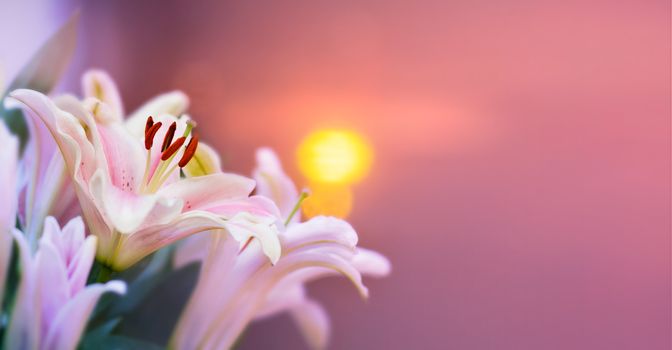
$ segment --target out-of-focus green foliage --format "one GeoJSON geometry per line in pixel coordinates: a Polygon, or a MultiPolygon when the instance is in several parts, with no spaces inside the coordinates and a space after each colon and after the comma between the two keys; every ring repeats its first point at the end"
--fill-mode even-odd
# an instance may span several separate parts
{"type": "MultiPolygon", "coordinates": [[[[128,292],[122,296],[111,293],[104,295],[99,301],[91,318],[86,332],[80,345],[80,349],[104,349],[137,348],[149,349],[160,348],[166,345],[196,283],[201,264],[194,263],[175,270],[172,261],[173,247],[166,247],[123,272],[113,273],[109,278],[127,282],[128,292]]],[[[96,281],[96,271],[100,267],[93,267],[89,281],[96,281]]],[[[101,264],[95,261],[95,265],[101,264]]]]}

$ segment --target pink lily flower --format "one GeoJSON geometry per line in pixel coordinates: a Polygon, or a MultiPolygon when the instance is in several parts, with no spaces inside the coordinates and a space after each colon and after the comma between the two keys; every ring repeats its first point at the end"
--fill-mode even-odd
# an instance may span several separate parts
{"type": "MultiPolygon", "coordinates": [[[[329,323],[327,315],[321,305],[306,296],[305,283],[318,278],[335,274],[342,274],[352,281],[363,297],[368,297],[368,290],[362,283],[361,274],[380,277],[387,275],[390,270],[389,260],[375,252],[357,247],[357,234],[345,220],[320,216],[302,223],[296,214],[279,235],[282,246],[282,256],[274,267],[264,261],[257,244],[250,244],[241,252],[238,246],[224,235],[216,232],[208,236],[193,237],[183,243],[176,255],[176,264],[180,265],[195,260],[202,261],[201,273],[193,294],[178,323],[170,344],[173,349],[213,349],[230,348],[251,321],[286,311],[290,313],[301,329],[308,343],[314,348],[325,348],[329,335],[329,323]]],[[[270,149],[260,149],[257,154],[258,167],[255,171],[259,194],[266,195],[274,200],[287,218],[300,198],[294,184],[284,172],[275,154],[270,149]]]]}
{"type": "Polygon", "coordinates": [[[255,186],[255,181],[241,176],[219,172],[204,176],[181,178],[179,172],[190,173],[190,162],[200,154],[198,136],[192,132],[193,122],[181,114],[189,102],[182,93],[171,93],[159,96],[125,120],[118,92],[112,80],[103,72],[93,71],[84,76],[85,99],[80,101],[69,95],[52,100],[43,94],[29,90],[14,90],[8,99],[11,106],[21,107],[34,122],[44,124],[60,150],[82,210],[83,215],[92,234],[98,237],[97,260],[115,270],[122,270],[162,247],[195,233],[221,228],[242,244],[254,238],[260,241],[266,256],[274,263],[280,257],[280,245],[275,224],[279,215],[274,203],[263,197],[249,196],[255,186]]]}
{"type": "Polygon", "coordinates": [[[85,285],[95,256],[96,236],[85,237],[83,221],[79,217],[72,220],[61,229],[53,217],[47,217],[44,226],[44,231],[35,254],[31,254],[30,248],[23,234],[17,230],[13,230],[14,238],[19,248],[19,262],[21,270],[21,278],[14,307],[5,338],[5,347],[13,349],[76,349],[89,317],[101,295],[106,292],[125,294],[126,284],[120,281],[111,281],[104,284],[85,285]]]}

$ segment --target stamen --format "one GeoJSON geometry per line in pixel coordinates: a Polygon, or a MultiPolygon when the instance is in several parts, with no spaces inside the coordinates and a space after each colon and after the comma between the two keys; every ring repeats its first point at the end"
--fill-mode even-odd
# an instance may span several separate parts
{"type": "Polygon", "coordinates": [[[165,151],[172,142],[175,133],[176,127],[176,122],[173,122],[170,126],[164,138],[163,144],[162,147],[162,152],[165,151]]]}
{"type": "Polygon", "coordinates": [[[147,133],[154,123],[152,116],[149,116],[146,122],[145,130],[145,134],[147,134],[147,133]]]}
{"type": "Polygon", "coordinates": [[[194,133],[191,138],[188,144],[187,145],[183,155],[178,164],[179,167],[181,168],[185,167],[188,163],[193,157],[196,151],[198,145],[199,139],[198,133],[194,133]]]}
{"type": "Polygon", "coordinates": [[[303,201],[309,196],[308,192],[304,191],[302,192],[301,192],[300,196],[297,202],[290,213],[285,222],[285,227],[289,224],[291,220],[298,211],[303,201]]]}
{"type": "Polygon", "coordinates": [[[189,135],[192,130],[195,126],[195,123],[193,121],[189,121],[185,124],[187,124],[185,131],[183,135],[185,137],[189,135]]]}
{"type": "Polygon", "coordinates": [[[153,141],[157,131],[159,130],[162,124],[161,122],[156,122],[158,123],[153,124],[145,134],[145,147],[147,150],[151,149],[152,145],[153,145],[153,141]]]}
{"type": "Polygon", "coordinates": [[[98,112],[100,108],[100,102],[96,101],[92,109],[92,113],[94,116],[98,116],[98,112]]]}
{"type": "Polygon", "coordinates": [[[180,137],[173,143],[164,151],[163,152],[161,156],[161,160],[164,161],[168,159],[176,153],[183,144],[185,142],[186,138],[184,137],[180,137]]]}
{"type": "Polygon", "coordinates": [[[177,126],[176,121],[171,124],[165,135],[161,149],[162,150],[159,163],[150,179],[149,172],[151,153],[151,147],[156,133],[161,124],[159,121],[155,124],[150,124],[153,120],[148,119],[146,130],[145,141],[148,151],[148,155],[145,174],[143,178],[143,184],[147,184],[140,190],[144,193],[153,193],[157,191],[159,187],[172,176],[178,167],[184,167],[194,157],[198,144],[199,138],[197,134],[193,133],[188,144],[186,146],[180,161],[176,164],[172,161],[191,133],[194,126],[192,122],[187,122],[186,129],[184,135],[173,141],[177,126]]]}
{"type": "Polygon", "coordinates": [[[151,147],[147,152],[146,162],[145,166],[145,170],[143,176],[143,180],[142,180],[140,189],[141,193],[144,193],[148,180],[151,161],[151,147]]]}

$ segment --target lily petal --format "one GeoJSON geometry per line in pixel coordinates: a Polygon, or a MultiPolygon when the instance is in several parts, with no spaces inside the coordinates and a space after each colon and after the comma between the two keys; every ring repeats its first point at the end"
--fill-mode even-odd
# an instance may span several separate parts
{"type": "Polygon", "coordinates": [[[209,206],[203,208],[203,210],[217,214],[224,218],[229,219],[242,212],[263,217],[272,218],[280,225],[282,225],[281,215],[277,207],[274,202],[267,198],[262,196],[251,196],[251,197],[229,200],[224,199],[210,204],[209,206]]]}
{"type": "Polygon", "coordinates": [[[4,342],[4,348],[11,349],[36,349],[39,343],[41,309],[34,306],[39,304],[39,300],[38,296],[34,291],[35,282],[33,277],[34,269],[34,264],[31,258],[29,245],[22,233],[16,229],[12,229],[12,235],[18,247],[19,261],[21,268],[22,277],[17,288],[15,304],[6,334],[4,342]]]}
{"type": "Polygon", "coordinates": [[[314,349],[326,349],[329,340],[330,330],[330,325],[328,315],[322,306],[318,303],[312,300],[304,300],[304,301],[295,305],[290,311],[292,317],[300,328],[303,335],[310,347],[314,349]]]}
{"type": "Polygon", "coordinates": [[[163,246],[167,245],[196,233],[212,230],[224,229],[237,241],[243,243],[252,238],[256,238],[260,241],[265,253],[272,262],[276,262],[280,255],[280,245],[275,227],[272,223],[264,222],[254,222],[257,218],[253,216],[236,218],[232,220],[225,220],[216,215],[203,211],[191,211],[179,215],[173,221],[163,225],[155,225],[126,236],[123,240],[112,267],[117,270],[122,270],[163,246]]]}
{"type": "Polygon", "coordinates": [[[179,247],[175,252],[173,258],[173,266],[178,269],[187,265],[193,262],[199,262],[204,259],[208,252],[208,243],[210,239],[210,234],[206,232],[188,237],[179,242],[179,247]]]}
{"type": "MultiPolygon", "coordinates": [[[[33,180],[29,180],[27,184],[24,213],[25,217],[25,224],[24,231],[26,235],[31,241],[36,242],[43,229],[42,225],[48,215],[52,215],[61,219],[66,220],[77,215],[80,210],[70,178],[68,175],[62,155],[58,152],[52,152],[51,158],[44,168],[33,168],[33,166],[28,158],[24,158],[24,164],[36,175],[33,180]]],[[[27,149],[26,154],[33,153],[27,149]]],[[[39,157],[44,157],[44,154],[39,157]]]]}
{"type": "Polygon", "coordinates": [[[328,342],[330,330],[328,315],[322,306],[315,301],[307,298],[305,288],[301,282],[292,284],[282,283],[277,285],[268,296],[266,304],[255,316],[256,320],[262,319],[284,311],[288,311],[299,327],[304,337],[311,348],[316,349],[325,349],[328,342]]]}
{"type": "Polygon", "coordinates": [[[271,217],[266,218],[253,215],[246,212],[241,212],[226,222],[225,226],[228,232],[239,242],[245,244],[249,239],[254,238],[260,242],[263,252],[270,260],[272,264],[278,263],[281,253],[281,246],[278,237],[278,231],[275,225],[275,218],[271,217]]]}
{"type": "Polygon", "coordinates": [[[184,202],[185,210],[192,210],[208,208],[214,203],[223,199],[239,199],[246,198],[254,188],[255,184],[254,180],[239,175],[223,173],[216,173],[210,175],[188,178],[173,183],[165,186],[158,192],[159,196],[178,198],[184,202]]]}
{"type": "Polygon", "coordinates": [[[126,126],[135,136],[142,137],[144,134],[144,128],[146,120],[149,116],[157,116],[167,114],[178,117],[185,112],[189,105],[189,99],[182,91],[174,91],[160,95],[149,101],[137,110],[126,119],[126,126]]]}
{"type": "Polygon", "coordinates": [[[87,180],[104,160],[97,159],[94,144],[88,139],[80,120],[71,114],[60,109],[47,96],[32,90],[20,89],[12,92],[5,102],[8,107],[19,107],[23,109],[33,123],[44,123],[63,154],[67,166],[76,182],[87,180]]]}
{"type": "MultiPolygon", "coordinates": [[[[298,200],[299,196],[298,192],[292,180],[286,175],[276,154],[269,148],[261,148],[256,152],[257,166],[252,175],[257,182],[257,194],[268,197],[275,202],[284,218],[288,217],[296,204],[298,200]]],[[[292,220],[294,222],[300,222],[300,215],[296,214],[292,220]]]]}
{"type": "Polygon", "coordinates": [[[358,241],[358,237],[356,232],[348,222],[338,218],[322,216],[317,216],[305,222],[294,225],[290,225],[283,235],[287,242],[287,247],[296,247],[301,246],[307,243],[319,240],[329,242],[335,242],[354,249],[358,241]]]}
{"type": "MultiPolygon", "coordinates": [[[[48,241],[42,240],[35,258],[35,269],[36,273],[35,282],[36,293],[41,301],[36,305],[41,305],[41,334],[46,334],[57,313],[60,309],[68,300],[70,296],[70,290],[67,278],[67,269],[56,248],[48,241]]],[[[26,276],[29,278],[33,276],[26,276]]]]}
{"type": "Polygon", "coordinates": [[[45,217],[50,214],[58,215],[65,214],[62,210],[72,206],[74,195],[63,159],[47,127],[41,122],[32,121],[27,123],[29,130],[30,137],[21,163],[22,169],[25,173],[25,187],[22,212],[24,220],[24,231],[32,245],[34,247],[41,232],[45,217]],[[60,206],[55,205],[58,196],[60,206]]]}
{"type": "Polygon", "coordinates": [[[18,152],[18,140],[10,134],[4,123],[0,121],[0,141],[3,145],[0,149],[0,164],[2,164],[2,170],[0,170],[0,203],[0,301],[3,297],[7,270],[11,253],[12,243],[11,230],[15,226],[17,210],[17,184],[16,171],[18,152]]]}
{"type": "MultiPolygon", "coordinates": [[[[10,232],[3,228],[0,232],[0,301],[4,297],[4,293],[5,285],[12,247],[12,237],[10,232]]],[[[1,304],[0,306],[0,311],[2,311],[1,304]]]]}
{"type": "Polygon", "coordinates": [[[97,237],[92,235],[86,238],[77,253],[73,258],[72,262],[68,267],[70,295],[74,295],[80,291],[85,287],[88,276],[94,261],[97,242],[97,237]]]}
{"type": "Polygon", "coordinates": [[[0,202],[0,229],[7,233],[9,228],[15,227],[17,210],[17,175],[18,141],[9,131],[5,126],[4,122],[0,122],[0,140],[3,144],[0,148],[0,164],[2,164],[2,169],[0,172],[0,198],[3,198],[0,202]]]}
{"type": "Polygon", "coordinates": [[[104,284],[97,284],[89,285],[86,289],[79,293],[63,307],[55,318],[47,334],[42,349],[76,349],[89,317],[94,307],[101,295],[107,292],[122,294],[126,294],[126,286],[124,282],[118,281],[111,281],[104,284]]]}
{"type": "Polygon", "coordinates": [[[171,339],[169,348],[180,349],[198,349],[198,343],[204,338],[209,327],[218,316],[218,311],[229,297],[226,296],[235,293],[231,288],[226,288],[219,294],[220,288],[227,279],[233,275],[233,269],[239,248],[239,243],[230,238],[225,230],[214,230],[206,236],[198,237],[194,236],[193,238],[207,238],[206,254],[207,258],[203,261],[197,284],[189,300],[182,313],[171,339]],[[205,300],[209,300],[213,303],[206,303],[205,300]]]}
{"type": "Polygon", "coordinates": [[[82,80],[83,93],[85,98],[95,98],[110,107],[112,111],[113,122],[122,120],[124,115],[123,106],[119,92],[113,80],[105,71],[99,70],[89,70],[83,75],[82,80]]]}
{"type": "Polygon", "coordinates": [[[165,223],[171,220],[177,216],[181,210],[183,203],[179,200],[174,200],[164,199],[154,195],[148,195],[138,196],[118,188],[108,183],[103,173],[99,171],[92,178],[90,182],[90,193],[96,198],[100,198],[105,217],[109,220],[115,229],[123,234],[127,234],[133,232],[138,229],[144,224],[149,226],[147,220],[151,213],[155,214],[152,223],[165,223]]]}
{"type": "Polygon", "coordinates": [[[363,274],[374,277],[383,277],[389,275],[391,271],[391,264],[387,258],[381,254],[375,251],[363,248],[358,248],[357,251],[352,260],[353,265],[363,274]]]}
{"type": "Polygon", "coordinates": [[[144,171],[146,164],[145,153],[139,141],[126,132],[122,125],[113,125],[100,125],[96,128],[99,133],[111,183],[119,189],[132,193],[136,192],[139,188],[142,181],[144,171]]]}

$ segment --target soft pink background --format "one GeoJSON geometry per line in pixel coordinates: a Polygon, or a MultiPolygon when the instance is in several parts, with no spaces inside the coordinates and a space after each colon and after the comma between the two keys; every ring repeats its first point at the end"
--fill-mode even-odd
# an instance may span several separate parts
{"type": "MultiPolygon", "coordinates": [[[[393,260],[394,272],[388,279],[367,281],[373,296],[364,303],[342,278],[315,283],[310,293],[325,303],[333,321],[332,349],[670,349],[670,180],[670,1],[308,1],[195,2],[182,1],[103,1],[82,3],[81,44],[74,67],[69,72],[69,87],[85,67],[104,67],[117,78],[129,109],[159,92],[180,87],[192,97],[192,115],[202,123],[201,135],[223,153],[227,168],[247,174],[252,168],[254,148],[263,145],[275,147],[298,181],[293,152],[302,136],[319,126],[351,127],[365,134],[375,146],[376,158],[371,175],[355,189],[355,210],[351,219],[360,234],[362,245],[379,250],[393,260]]],[[[252,326],[240,348],[302,349],[305,345],[287,316],[252,326]]],[[[58,20],[34,36],[35,47],[78,2],[53,11],[58,20]]]]}

